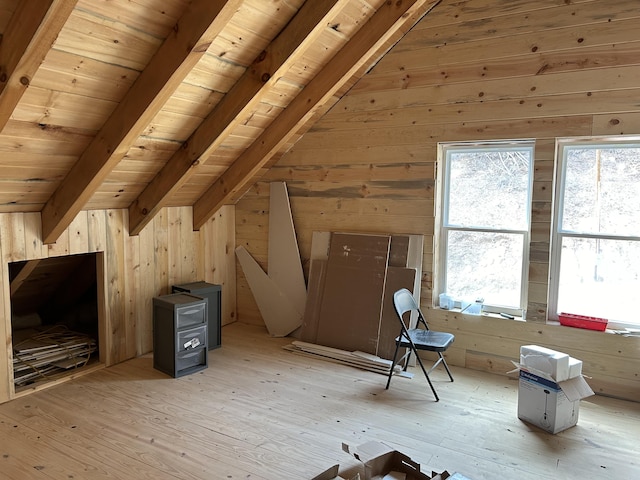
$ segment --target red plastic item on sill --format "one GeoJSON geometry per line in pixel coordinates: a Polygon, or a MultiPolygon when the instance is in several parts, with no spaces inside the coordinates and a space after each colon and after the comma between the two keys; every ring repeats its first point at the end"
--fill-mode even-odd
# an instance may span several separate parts
{"type": "Polygon", "coordinates": [[[559,320],[561,325],[593,330],[602,331],[606,329],[608,323],[607,319],[600,318],[568,313],[559,313],[559,320]]]}

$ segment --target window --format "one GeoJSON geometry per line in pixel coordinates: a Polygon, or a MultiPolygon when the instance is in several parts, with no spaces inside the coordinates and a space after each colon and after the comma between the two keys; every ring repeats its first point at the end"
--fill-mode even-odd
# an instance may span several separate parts
{"type": "Polygon", "coordinates": [[[440,228],[438,239],[437,293],[445,293],[456,300],[473,302],[476,298],[483,298],[485,311],[520,315],[525,308],[528,265],[533,159],[533,143],[528,141],[474,144],[441,144],[439,148],[440,192],[437,224],[440,228]]]}
{"type": "Polygon", "coordinates": [[[549,299],[549,318],[555,320],[561,312],[606,318],[611,322],[631,326],[640,326],[639,310],[632,306],[640,289],[640,139],[606,141],[558,140],[553,236],[552,240],[549,299]]]}

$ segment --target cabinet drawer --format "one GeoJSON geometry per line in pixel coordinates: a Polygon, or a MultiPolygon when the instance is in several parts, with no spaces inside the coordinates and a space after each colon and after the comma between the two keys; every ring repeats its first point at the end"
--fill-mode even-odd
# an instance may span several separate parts
{"type": "Polygon", "coordinates": [[[175,370],[179,376],[180,371],[196,366],[206,365],[206,360],[207,351],[204,346],[194,350],[182,352],[176,355],[176,361],[175,370]]]}
{"type": "Polygon", "coordinates": [[[176,309],[176,325],[178,329],[191,326],[202,324],[206,322],[206,302],[196,305],[181,307],[176,309]]]}
{"type": "Polygon", "coordinates": [[[206,346],[207,336],[207,325],[201,325],[201,326],[185,330],[178,331],[177,336],[176,352],[188,351],[193,350],[201,346],[206,346]]]}

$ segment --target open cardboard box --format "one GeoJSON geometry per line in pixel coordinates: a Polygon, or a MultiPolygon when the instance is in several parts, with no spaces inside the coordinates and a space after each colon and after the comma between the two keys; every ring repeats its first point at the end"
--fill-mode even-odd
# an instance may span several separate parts
{"type": "Polygon", "coordinates": [[[331,467],[318,475],[312,478],[312,480],[359,480],[359,473],[355,478],[347,479],[339,475],[339,465],[337,464],[331,467]]]}
{"type": "Polygon", "coordinates": [[[555,434],[577,424],[579,413],[580,400],[594,394],[581,373],[582,362],[572,358],[566,354],[535,345],[522,346],[520,363],[513,362],[519,372],[518,407],[518,418],[534,425],[550,433],[555,434]]]}
{"type": "Polygon", "coordinates": [[[363,464],[360,472],[347,478],[339,476],[339,465],[335,465],[319,475],[312,480],[446,480],[471,480],[458,473],[451,475],[446,471],[439,474],[434,472],[426,473],[421,471],[421,465],[413,460],[408,456],[380,442],[372,441],[361,445],[354,449],[343,443],[342,448],[345,452],[351,454],[363,464]]]}

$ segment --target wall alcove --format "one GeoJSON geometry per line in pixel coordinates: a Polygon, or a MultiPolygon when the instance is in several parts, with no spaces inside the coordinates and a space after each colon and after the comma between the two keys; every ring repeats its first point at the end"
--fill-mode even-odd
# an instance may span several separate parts
{"type": "Polygon", "coordinates": [[[100,306],[105,303],[100,299],[99,264],[102,260],[102,254],[92,253],[13,262],[8,265],[10,288],[12,355],[14,383],[16,394],[22,390],[36,388],[43,384],[54,382],[100,363],[99,339],[100,335],[100,306]]]}

